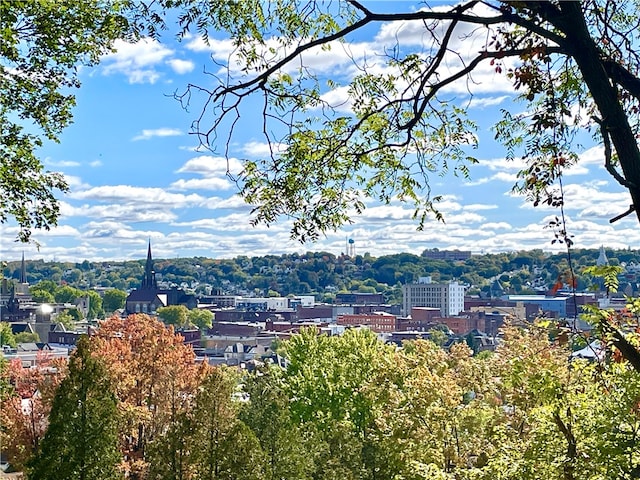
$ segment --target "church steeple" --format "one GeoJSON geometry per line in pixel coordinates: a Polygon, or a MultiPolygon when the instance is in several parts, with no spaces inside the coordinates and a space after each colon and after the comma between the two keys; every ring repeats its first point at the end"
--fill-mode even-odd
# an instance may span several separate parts
{"type": "Polygon", "coordinates": [[[26,272],[26,267],[25,263],[24,250],[22,253],[20,276],[19,282],[22,284],[26,284],[27,283],[26,272]]]}
{"type": "Polygon", "coordinates": [[[153,263],[151,251],[151,244],[149,240],[147,257],[144,276],[142,282],[141,289],[156,289],[157,285],[153,263]]]}
{"type": "Polygon", "coordinates": [[[609,265],[609,262],[605,252],[604,246],[602,245],[601,244],[598,260],[597,258],[596,265],[598,266],[602,266],[609,265]]]}

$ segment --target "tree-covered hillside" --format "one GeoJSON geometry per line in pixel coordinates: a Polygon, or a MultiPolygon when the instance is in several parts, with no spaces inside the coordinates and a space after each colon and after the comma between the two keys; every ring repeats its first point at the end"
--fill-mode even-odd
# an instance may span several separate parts
{"type": "MultiPolygon", "coordinates": [[[[330,300],[332,295],[339,291],[382,292],[389,303],[400,301],[400,286],[424,276],[431,276],[433,281],[456,280],[469,285],[472,292],[488,290],[491,283],[498,279],[507,292],[521,293],[550,287],[569,267],[566,254],[549,254],[539,250],[493,254],[473,255],[465,261],[429,259],[422,255],[407,253],[373,257],[367,253],[351,257],[323,252],[313,252],[255,257],[242,256],[231,259],[215,259],[200,257],[154,260],[154,267],[159,281],[189,289],[202,294],[218,291],[230,294],[280,295],[299,294],[314,294],[319,299],[330,300]]],[[[43,279],[84,289],[100,286],[125,290],[139,287],[143,273],[144,259],[138,261],[65,263],[26,260],[27,280],[32,286],[43,279]]],[[[578,279],[578,289],[588,289],[592,280],[582,273],[583,268],[595,264],[599,254],[595,249],[572,250],[573,267],[578,279]]],[[[640,262],[640,250],[607,250],[606,255],[611,264],[633,265],[640,262]]],[[[3,272],[6,278],[20,279],[21,262],[8,262],[3,272]]],[[[628,274],[628,281],[635,282],[635,275],[628,274]]]]}

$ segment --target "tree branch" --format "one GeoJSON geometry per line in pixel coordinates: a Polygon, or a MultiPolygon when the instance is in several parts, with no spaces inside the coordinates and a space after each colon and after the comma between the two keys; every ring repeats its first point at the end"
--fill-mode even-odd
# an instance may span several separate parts
{"type": "Polygon", "coordinates": [[[500,15],[485,17],[466,14],[462,13],[476,5],[476,1],[456,7],[452,11],[444,12],[423,11],[406,13],[373,13],[357,2],[352,1],[348,2],[364,13],[363,18],[330,35],[315,39],[300,45],[287,55],[275,62],[258,75],[249,80],[234,85],[221,87],[214,95],[213,101],[217,101],[226,94],[246,89],[266,80],[272,75],[291,61],[310,49],[327,44],[345,37],[349,34],[373,22],[403,21],[421,21],[432,20],[449,21],[487,26],[501,24],[515,24],[523,27],[561,46],[565,44],[564,38],[542,27],[534,22],[529,21],[515,14],[503,11],[500,15]]]}
{"type": "Polygon", "coordinates": [[[617,62],[609,59],[604,59],[602,62],[604,69],[611,80],[622,87],[634,97],[640,100],[640,79],[627,70],[624,66],[617,62]]]}
{"type": "Polygon", "coordinates": [[[626,188],[635,188],[635,185],[631,182],[627,181],[615,168],[611,161],[612,157],[612,151],[609,133],[606,126],[606,122],[595,116],[590,117],[600,126],[601,134],[603,139],[605,159],[605,167],[609,174],[613,176],[620,184],[626,188]]]}

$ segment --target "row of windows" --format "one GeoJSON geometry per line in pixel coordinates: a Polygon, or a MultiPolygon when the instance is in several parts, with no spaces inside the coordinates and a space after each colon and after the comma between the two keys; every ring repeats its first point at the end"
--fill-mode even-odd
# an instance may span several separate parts
{"type": "Polygon", "coordinates": [[[136,314],[137,313],[155,313],[156,309],[154,304],[148,305],[150,304],[144,303],[142,304],[136,303],[134,309],[136,314]],[[148,308],[150,305],[150,309],[148,308]]]}

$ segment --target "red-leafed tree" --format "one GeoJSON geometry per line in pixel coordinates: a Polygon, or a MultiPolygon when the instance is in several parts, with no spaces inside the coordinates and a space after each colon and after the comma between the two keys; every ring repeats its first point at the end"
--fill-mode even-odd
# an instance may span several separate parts
{"type": "Polygon", "coordinates": [[[0,434],[3,451],[14,469],[20,469],[38,448],[48,426],[48,417],[56,390],[66,371],[65,361],[58,359],[53,359],[45,353],[39,353],[37,357],[37,366],[33,368],[24,368],[19,359],[13,360],[2,373],[10,387],[8,395],[3,399],[0,405],[0,434]]]}
{"type": "Polygon", "coordinates": [[[113,380],[114,389],[119,401],[121,420],[120,439],[125,468],[133,478],[143,475],[147,468],[147,447],[155,438],[164,434],[177,417],[178,413],[188,408],[195,391],[207,370],[207,364],[196,365],[193,349],[183,343],[183,337],[175,333],[172,328],[149,316],[140,314],[130,316],[124,319],[113,317],[101,324],[94,339],[96,355],[104,359],[113,380]]]}

